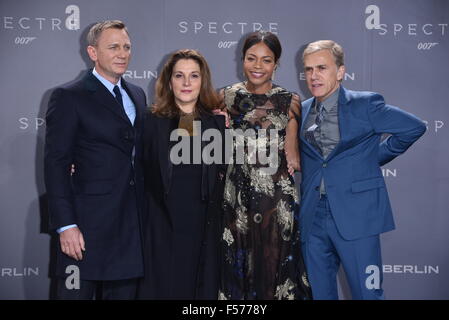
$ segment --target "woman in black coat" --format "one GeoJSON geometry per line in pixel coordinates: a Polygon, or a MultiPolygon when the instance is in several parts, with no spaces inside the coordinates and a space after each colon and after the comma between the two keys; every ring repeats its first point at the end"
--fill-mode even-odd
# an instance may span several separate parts
{"type": "Polygon", "coordinates": [[[144,128],[144,162],[146,193],[148,208],[146,220],[144,224],[145,262],[145,276],[139,288],[139,297],[143,299],[217,299],[218,287],[218,258],[219,228],[223,190],[223,179],[225,168],[223,161],[224,129],[224,117],[213,115],[212,110],[218,106],[218,99],[212,85],[209,68],[203,56],[195,50],[183,49],[172,54],[166,63],[156,85],[156,104],[147,112],[144,128]]]}

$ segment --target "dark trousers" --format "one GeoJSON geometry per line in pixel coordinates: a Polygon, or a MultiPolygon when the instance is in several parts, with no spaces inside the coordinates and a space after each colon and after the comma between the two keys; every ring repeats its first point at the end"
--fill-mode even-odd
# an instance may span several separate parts
{"type": "Polygon", "coordinates": [[[360,300],[372,300],[383,299],[382,280],[382,267],[379,235],[353,240],[347,240],[341,237],[336,225],[326,196],[322,196],[317,207],[310,235],[303,247],[303,253],[314,300],[331,300],[338,299],[337,280],[337,272],[342,263],[353,299],[360,300]]]}
{"type": "Polygon", "coordinates": [[[94,300],[92,299],[100,300],[132,300],[136,299],[137,285],[137,279],[133,279],[106,281],[80,280],[80,289],[67,289],[65,279],[61,278],[57,280],[57,300],[94,300]]]}

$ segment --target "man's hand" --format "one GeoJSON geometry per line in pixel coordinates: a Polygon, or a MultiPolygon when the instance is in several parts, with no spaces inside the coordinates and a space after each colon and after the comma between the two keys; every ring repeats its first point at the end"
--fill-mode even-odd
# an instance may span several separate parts
{"type": "Polygon", "coordinates": [[[83,236],[81,232],[78,227],[74,227],[66,230],[60,233],[60,243],[62,252],[74,259],[78,261],[83,259],[82,251],[85,251],[85,244],[83,236]]]}

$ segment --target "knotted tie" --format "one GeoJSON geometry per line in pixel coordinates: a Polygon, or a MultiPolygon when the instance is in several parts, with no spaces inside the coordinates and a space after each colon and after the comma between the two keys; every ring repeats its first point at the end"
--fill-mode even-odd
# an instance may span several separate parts
{"type": "Polygon", "coordinates": [[[123,101],[121,93],[119,88],[116,84],[116,86],[114,86],[113,91],[115,93],[115,97],[116,99],[123,108],[123,101]]]}

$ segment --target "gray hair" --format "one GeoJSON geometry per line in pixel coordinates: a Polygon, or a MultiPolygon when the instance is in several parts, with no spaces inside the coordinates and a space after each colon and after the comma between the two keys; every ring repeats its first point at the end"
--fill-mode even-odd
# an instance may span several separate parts
{"type": "Polygon", "coordinates": [[[336,64],[338,68],[344,65],[344,54],[343,49],[339,44],[334,41],[330,40],[319,40],[308,44],[304,51],[302,57],[304,63],[304,58],[308,55],[316,52],[322,50],[329,50],[332,54],[334,58],[336,64]]]}
{"type": "Polygon", "coordinates": [[[96,46],[99,38],[101,34],[104,30],[112,28],[117,29],[124,29],[128,35],[129,35],[128,31],[125,25],[122,21],[118,20],[108,20],[100,22],[99,22],[93,25],[90,29],[87,35],[87,44],[90,46],[96,46]]]}

